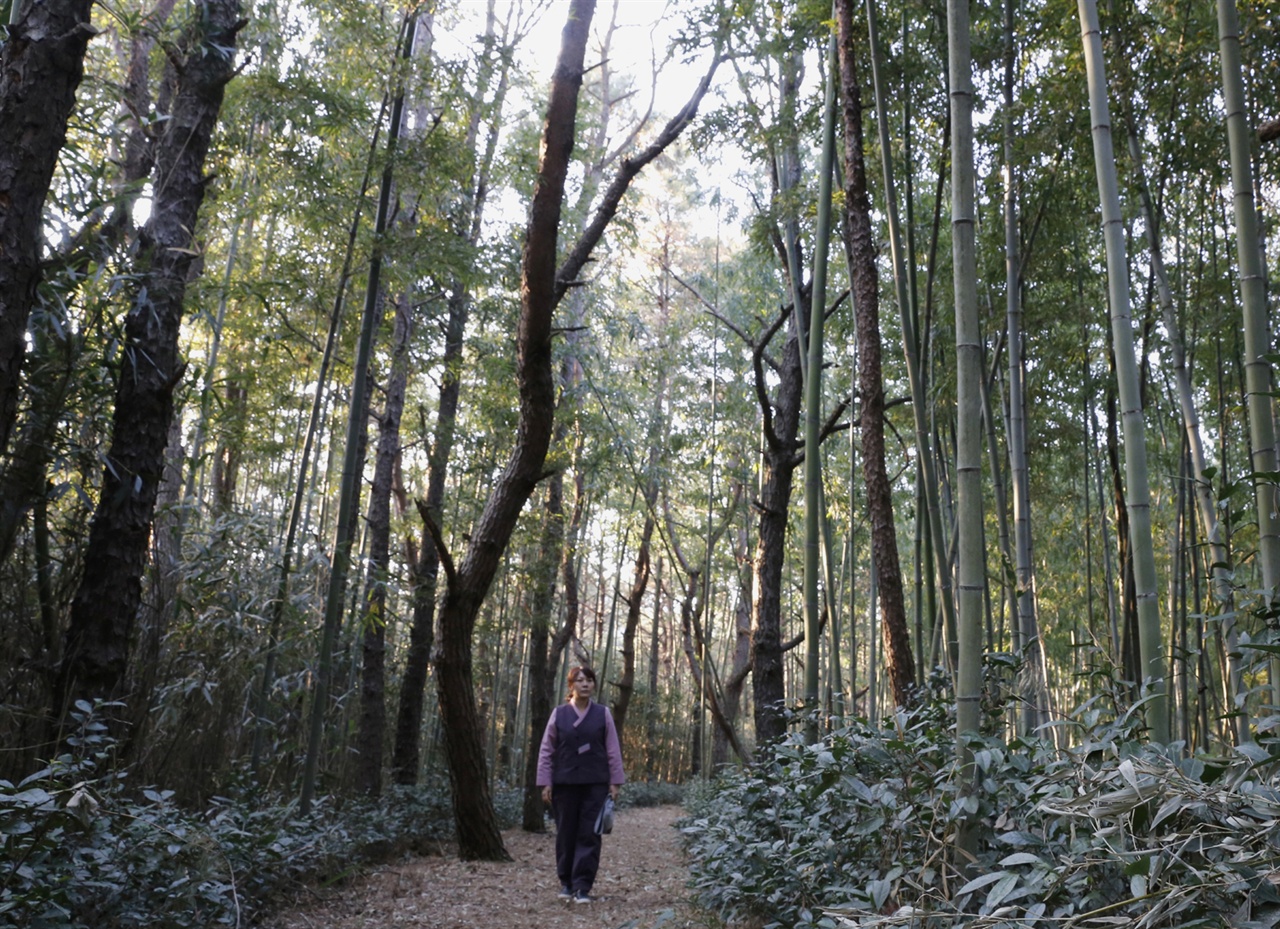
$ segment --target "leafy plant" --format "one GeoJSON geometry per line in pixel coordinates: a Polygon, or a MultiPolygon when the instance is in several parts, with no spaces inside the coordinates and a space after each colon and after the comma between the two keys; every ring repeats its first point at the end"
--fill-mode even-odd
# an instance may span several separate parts
{"type": "Polygon", "coordinates": [[[1250,743],[1228,757],[1182,759],[1176,749],[1141,744],[1133,717],[1109,718],[1090,705],[1076,714],[1080,747],[1059,754],[1046,742],[977,740],[971,745],[979,772],[975,790],[961,796],[953,777],[953,740],[943,707],[935,704],[895,717],[887,732],[856,723],[832,732],[812,746],[791,738],[763,754],[757,766],[725,776],[708,793],[692,795],[682,830],[689,850],[693,888],[700,903],[729,920],[769,926],[843,926],[991,927],[1071,924],[1081,927],[1275,926],[1280,923],[1280,901],[1275,878],[1280,849],[1280,766],[1269,747],[1250,743]],[[982,846],[973,862],[955,862],[948,839],[962,813],[981,824],[982,846]]]}
{"type": "Polygon", "coordinates": [[[110,742],[93,718],[92,708],[82,705],[76,749],[91,750],[86,758],[68,754],[18,784],[0,781],[0,824],[4,859],[11,864],[0,883],[0,923],[36,929],[85,929],[89,927],[174,927],[236,925],[295,887],[343,880],[367,863],[412,851],[433,852],[452,837],[453,819],[447,784],[439,778],[422,787],[392,789],[382,800],[353,802],[340,807],[327,800],[318,801],[309,817],[299,817],[293,803],[272,803],[252,794],[214,798],[202,816],[178,807],[172,791],[130,787],[126,773],[101,773],[110,758],[110,742]]]}

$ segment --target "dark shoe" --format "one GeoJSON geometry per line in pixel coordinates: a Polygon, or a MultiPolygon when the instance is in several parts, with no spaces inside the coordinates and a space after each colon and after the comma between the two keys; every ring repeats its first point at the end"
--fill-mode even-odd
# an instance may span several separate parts
{"type": "Polygon", "coordinates": [[[580,890],[574,892],[573,897],[573,902],[576,904],[585,904],[590,903],[592,899],[586,891],[580,890]]]}
{"type": "Polygon", "coordinates": [[[574,893],[568,885],[562,885],[558,895],[559,899],[566,900],[572,899],[574,893]]]}

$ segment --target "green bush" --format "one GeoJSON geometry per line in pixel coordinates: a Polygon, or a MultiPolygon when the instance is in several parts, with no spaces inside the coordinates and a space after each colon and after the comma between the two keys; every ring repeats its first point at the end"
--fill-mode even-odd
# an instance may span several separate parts
{"type": "Polygon", "coordinates": [[[620,793],[619,804],[623,807],[651,807],[667,805],[679,805],[684,802],[685,790],[683,786],[663,781],[629,781],[620,793]]]}
{"type": "Polygon", "coordinates": [[[888,732],[853,723],[808,747],[795,737],[761,751],[754,767],[725,775],[707,790],[691,794],[681,828],[688,848],[694,892],[699,902],[731,923],[772,927],[846,926],[992,927],[1124,925],[1144,929],[1201,926],[1274,926],[1280,923],[1280,899],[1272,876],[1280,874],[1280,768],[1267,746],[1249,745],[1227,758],[1181,759],[1176,745],[1167,749],[1139,742],[1132,720],[1107,721],[1091,707],[1078,714],[1079,748],[1059,753],[1046,742],[979,740],[971,744],[978,776],[974,790],[961,794],[954,775],[955,736],[945,706],[935,703],[910,714],[899,714],[888,732]],[[976,837],[976,860],[956,861],[955,832],[963,823],[976,837]]]}
{"type": "Polygon", "coordinates": [[[419,788],[392,788],[382,800],[335,805],[327,798],[317,802],[308,816],[301,817],[292,803],[264,803],[261,797],[215,798],[202,816],[177,807],[170,791],[130,788],[124,775],[99,773],[98,766],[106,760],[105,739],[98,735],[98,752],[84,761],[67,755],[18,784],[0,781],[0,830],[7,867],[0,882],[0,925],[49,929],[81,929],[239,925],[291,889],[343,879],[366,863],[413,851],[437,851],[454,833],[448,784],[439,779],[419,788]]]}

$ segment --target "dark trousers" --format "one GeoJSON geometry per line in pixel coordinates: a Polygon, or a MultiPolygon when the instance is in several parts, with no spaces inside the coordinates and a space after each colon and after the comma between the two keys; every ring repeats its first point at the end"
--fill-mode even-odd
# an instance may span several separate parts
{"type": "Polygon", "coordinates": [[[602,837],[594,832],[595,822],[609,792],[609,785],[604,783],[579,785],[561,784],[553,786],[552,805],[556,823],[556,858],[557,872],[561,885],[576,891],[591,892],[599,865],[602,837]]]}

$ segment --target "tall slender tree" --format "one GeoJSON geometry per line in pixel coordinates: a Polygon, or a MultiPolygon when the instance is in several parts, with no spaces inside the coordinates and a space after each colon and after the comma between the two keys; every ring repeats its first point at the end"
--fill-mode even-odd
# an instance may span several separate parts
{"type": "Polygon", "coordinates": [[[1079,0],[1078,6],[1088,79],[1093,144],[1105,239],[1112,339],[1123,422],[1125,487],[1133,556],[1133,569],[1137,609],[1141,679],[1149,682],[1151,699],[1145,712],[1152,738],[1163,743],[1170,739],[1169,716],[1165,677],[1165,660],[1155,565],[1145,438],[1145,424],[1133,334],[1124,228],[1115,168],[1102,42],[1095,0],[1079,0]]]}
{"type": "MultiPolygon", "coordinates": [[[[306,813],[314,797],[333,671],[332,663],[343,612],[352,557],[365,449],[367,443],[369,400],[369,368],[376,334],[385,313],[386,295],[382,283],[386,236],[391,218],[397,149],[403,126],[406,93],[403,78],[399,78],[392,106],[387,137],[387,152],[381,178],[374,227],[374,245],[370,254],[365,298],[355,352],[340,483],[336,529],[311,708],[299,806],[306,813]]],[[[399,58],[409,59],[417,33],[417,13],[410,13],[401,28],[399,58]]]]}
{"type": "Polygon", "coordinates": [[[885,459],[885,391],[882,377],[878,274],[863,146],[861,87],[857,71],[851,0],[836,0],[839,41],[839,64],[843,121],[846,243],[853,288],[859,356],[858,376],[862,462],[870,522],[887,671],[895,705],[906,707],[914,702],[915,675],[892,505],[892,495],[885,459]]]}
{"type": "MultiPolygon", "coordinates": [[[[956,362],[956,550],[958,554],[957,630],[958,642],[955,683],[957,752],[963,791],[968,789],[974,778],[969,740],[981,728],[983,594],[985,589],[981,463],[981,380],[983,376],[976,285],[975,226],[975,168],[973,146],[973,91],[969,10],[966,0],[948,0],[947,11],[952,164],[951,173],[951,206],[956,362]]],[[[961,855],[972,850],[977,835],[972,822],[965,821],[956,834],[961,855]]]]}
{"type": "MultiPolygon", "coordinates": [[[[1223,95],[1230,156],[1232,197],[1237,247],[1238,277],[1243,317],[1245,385],[1259,541],[1263,610],[1271,617],[1280,587],[1280,498],[1275,473],[1280,465],[1276,444],[1270,353],[1271,341],[1266,292],[1267,273],[1263,259],[1254,194],[1251,140],[1242,73],[1239,22],[1234,0],[1216,0],[1223,95]]],[[[1273,656],[1271,667],[1272,703],[1280,700],[1280,661],[1273,656]]]]}
{"type": "Polygon", "coordinates": [[[1004,215],[1005,238],[1006,338],[1008,346],[1008,424],[1007,437],[1013,500],[1016,607],[1017,638],[1022,660],[1020,672],[1021,732],[1031,733],[1049,719],[1047,671],[1037,612],[1036,583],[1033,561],[1030,485],[1025,415],[1025,367],[1023,347],[1022,258],[1018,208],[1018,173],[1015,161],[1016,117],[1014,106],[1016,47],[1014,29],[1014,0],[1006,0],[1004,9],[1003,152],[1005,167],[1004,215]]]}

